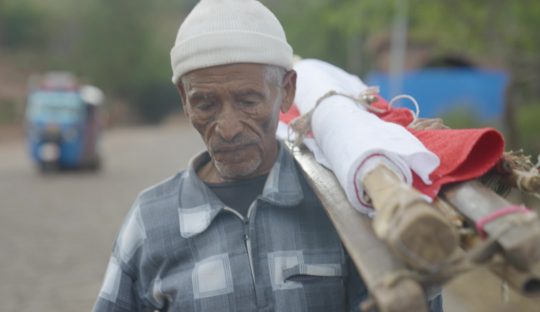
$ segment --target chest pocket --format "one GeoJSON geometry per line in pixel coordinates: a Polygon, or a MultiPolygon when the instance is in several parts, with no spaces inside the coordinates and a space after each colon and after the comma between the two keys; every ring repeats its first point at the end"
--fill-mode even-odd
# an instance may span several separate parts
{"type": "Polygon", "coordinates": [[[305,311],[345,311],[344,267],[340,264],[298,264],[283,271],[284,284],[293,284],[299,286],[297,290],[305,306],[305,311]]]}

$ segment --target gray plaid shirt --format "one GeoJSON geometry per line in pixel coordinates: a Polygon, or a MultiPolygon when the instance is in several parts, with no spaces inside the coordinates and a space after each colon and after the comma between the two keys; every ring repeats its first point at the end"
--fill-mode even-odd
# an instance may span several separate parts
{"type": "Polygon", "coordinates": [[[350,266],[350,262],[333,227],[316,197],[298,172],[293,157],[282,146],[277,160],[269,174],[262,193],[252,204],[246,217],[225,206],[197,176],[195,169],[210,158],[206,152],[192,160],[188,169],[140,194],[129,213],[117,238],[102,287],[93,311],[338,311],[353,310],[366,295],[366,291],[355,270],[350,266]]]}
{"type": "Polygon", "coordinates": [[[246,217],[225,206],[196,175],[195,169],[210,158],[205,152],[192,161],[188,169],[140,194],[129,213],[117,238],[100,293],[93,311],[331,311],[345,311],[349,305],[347,292],[355,294],[354,306],[366,293],[356,273],[349,277],[348,260],[337,235],[317,199],[297,170],[293,157],[282,146],[278,159],[270,172],[262,194],[253,202],[246,217]]]}

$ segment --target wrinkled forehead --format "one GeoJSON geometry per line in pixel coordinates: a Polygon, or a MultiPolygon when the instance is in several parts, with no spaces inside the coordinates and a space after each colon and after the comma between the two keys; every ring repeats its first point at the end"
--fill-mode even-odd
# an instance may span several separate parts
{"type": "Polygon", "coordinates": [[[181,81],[184,87],[188,88],[193,85],[200,85],[220,83],[228,83],[235,82],[245,84],[276,84],[281,85],[281,81],[286,70],[276,66],[263,64],[243,63],[238,63],[236,64],[231,64],[215,66],[192,71],[182,76],[181,81]]]}

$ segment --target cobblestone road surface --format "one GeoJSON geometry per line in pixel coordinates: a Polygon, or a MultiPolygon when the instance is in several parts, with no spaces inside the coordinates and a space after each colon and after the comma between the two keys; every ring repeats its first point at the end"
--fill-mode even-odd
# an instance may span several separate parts
{"type": "MultiPolygon", "coordinates": [[[[37,173],[28,159],[22,140],[0,141],[0,281],[0,311],[11,312],[59,312],[90,311],[99,289],[114,238],[125,214],[139,191],[163,179],[184,167],[190,157],[204,146],[195,132],[183,121],[174,125],[116,129],[106,132],[103,141],[104,167],[101,173],[81,172],[68,172],[44,175],[37,173]]],[[[540,311],[540,302],[527,301],[510,292],[510,303],[503,305],[500,293],[500,281],[485,272],[479,272],[462,276],[445,289],[447,311],[540,311]]]]}

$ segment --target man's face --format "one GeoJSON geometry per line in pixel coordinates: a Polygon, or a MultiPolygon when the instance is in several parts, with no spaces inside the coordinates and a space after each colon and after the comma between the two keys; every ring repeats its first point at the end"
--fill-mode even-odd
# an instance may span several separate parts
{"type": "Polygon", "coordinates": [[[213,168],[222,181],[233,180],[253,177],[267,173],[271,168],[276,159],[278,148],[275,135],[280,109],[285,112],[291,106],[294,96],[296,77],[294,70],[287,73],[276,68],[258,64],[230,64],[192,71],[184,76],[178,86],[184,105],[184,110],[205,143],[212,159],[213,168]]]}

